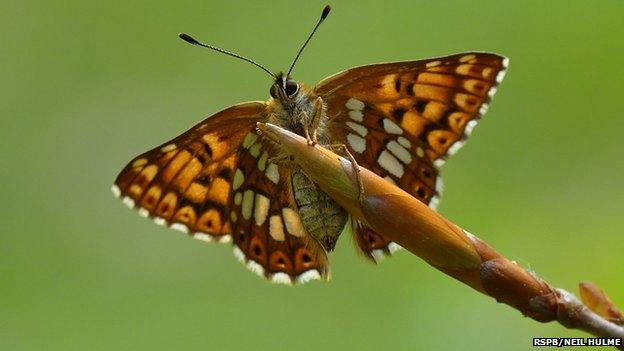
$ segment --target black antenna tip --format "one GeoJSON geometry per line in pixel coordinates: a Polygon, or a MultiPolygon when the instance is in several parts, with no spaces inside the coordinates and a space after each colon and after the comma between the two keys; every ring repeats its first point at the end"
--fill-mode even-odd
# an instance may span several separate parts
{"type": "Polygon", "coordinates": [[[331,10],[331,6],[330,5],[326,5],[323,10],[322,14],[321,15],[321,20],[323,20],[327,17],[331,10]]]}
{"type": "Polygon", "coordinates": [[[189,35],[184,33],[180,33],[179,36],[181,39],[191,44],[196,45],[201,45],[201,43],[200,43],[189,35]]]}

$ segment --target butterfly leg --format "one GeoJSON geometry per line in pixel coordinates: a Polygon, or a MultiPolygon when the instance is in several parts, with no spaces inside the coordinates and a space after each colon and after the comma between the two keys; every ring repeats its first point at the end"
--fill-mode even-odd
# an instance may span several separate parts
{"type": "Polygon", "coordinates": [[[361,204],[363,202],[364,194],[364,188],[358,164],[355,158],[349,150],[345,144],[336,144],[330,145],[328,147],[341,153],[349,159],[352,165],[356,177],[356,181],[358,184],[358,199],[361,204]]]}
{"type": "Polygon", "coordinates": [[[316,98],[315,103],[315,113],[310,123],[310,129],[312,133],[312,139],[315,144],[317,141],[317,134],[323,114],[323,101],[321,97],[320,96],[316,98]]]}
{"type": "Polygon", "coordinates": [[[310,133],[310,126],[308,122],[308,118],[306,113],[302,111],[302,114],[303,128],[306,139],[309,146],[313,146],[318,142],[314,139],[315,137],[315,132],[310,133]]]}
{"type": "Polygon", "coordinates": [[[310,120],[306,112],[302,112],[302,117],[304,133],[309,145],[312,146],[317,144],[318,142],[317,132],[323,115],[323,101],[321,97],[317,97],[315,101],[315,110],[314,114],[310,120]]]}

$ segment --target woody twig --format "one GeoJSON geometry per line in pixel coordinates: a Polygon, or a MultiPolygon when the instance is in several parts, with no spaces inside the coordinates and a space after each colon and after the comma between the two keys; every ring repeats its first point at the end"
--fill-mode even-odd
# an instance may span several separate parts
{"type": "Polygon", "coordinates": [[[316,184],[356,218],[424,260],[432,266],[478,291],[517,309],[525,315],[539,322],[557,321],[568,328],[579,329],[600,337],[624,338],[623,316],[601,290],[587,283],[581,285],[582,302],[572,294],[562,289],[555,288],[532,272],[528,271],[500,254],[483,241],[446,219],[412,196],[368,170],[361,167],[357,178],[352,162],[318,145],[310,146],[303,137],[270,124],[258,124],[260,131],[283,148],[316,184]],[[365,193],[360,195],[359,179],[365,193]]]}

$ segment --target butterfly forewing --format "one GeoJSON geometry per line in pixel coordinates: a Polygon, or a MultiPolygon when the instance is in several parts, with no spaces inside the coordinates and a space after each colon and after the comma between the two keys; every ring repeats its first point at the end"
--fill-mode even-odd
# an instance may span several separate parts
{"type": "MultiPolygon", "coordinates": [[[[437,167],[461,146],[478,120],[485,112],[498,84],[504,75],[508,60],[498,55],[486,53],[465,53],[427,60],[370,65],[351,69],[328,78],[319,83],[314,91],[327,103],[329,126],[332,141],[346,144],[360,165],[369,169],[397,185],[430,206],[436,207],[442,186],[437,167]]],[[[368,256],[376,259],[394,250],[394,246],[382,236],[363,226],[355,227],[358,245],[368,256]]]]}
{"type": "Polygon", "coordinates": [[[231,107],[207,119],[173,140],[135,158],[121,171],[112,189],[128,206],[137,208],[141,215],[153,218],[157,224],[166,225],[205,241],[234,242],[235,255],[253,271],[279,283],[303,282],[316,278],[327,278],[329,272],[325,254],[317,244],[308,240],[293,201],[290,170],[270,161],[275,156],[269,144],[255,132],[256,122],[267,120],[265,103],[253,102],[231,107]]]}

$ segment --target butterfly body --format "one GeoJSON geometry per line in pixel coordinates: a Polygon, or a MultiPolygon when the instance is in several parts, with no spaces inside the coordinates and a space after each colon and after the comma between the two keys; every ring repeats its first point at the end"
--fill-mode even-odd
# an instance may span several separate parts
{"type": "MultiPolygon", "coordinates": [[[[205,241],[233,242],[235,255],[251,270],[275,282],[291,284],[329,277],[328,252],[333,249],[343,228],[350,223],[348,213],[315,186],[296,165],[280,161],[279,146],[272,144],[257,131],[256,122],[274,123],[322,145],[344,145],[359,165],[367,168],[434,208],[441,190],[438,166],[461,146],[485,111],[505,72],[507,59],[496,54],[471,52],[424,60],[377,64],[353,68],[325,79],[311,90],[287,77],[279,74],[271,87],[269,101],[244,103],[227,108],[204,120],[176,138],[136,157],[120,172],[112,189],[129,207],[138,208],[141,215],[205,241]]],[[[360,222],[352,228],[358,250],[375,262],[396,250],[398,246],[360,222]]]]}
{"type": "MultiPolygon", "coordinates": [[[[271,97],[267,102],[269,114],[268,119],[277,125],[303,136],[309,137],[311,142],[318,142],[322,145],[329,145],[331,139],[326,127],[327,121],[326,108],[321,98],[304,85],[280,74],[271,89],[271,97]]],[[[291,164],[292,172],[293,195],[305,230],[327,251],[332,251],[348,219],[348,214],[330,197],[319,189],[302,171],[296,164],[291,164]]]]}

